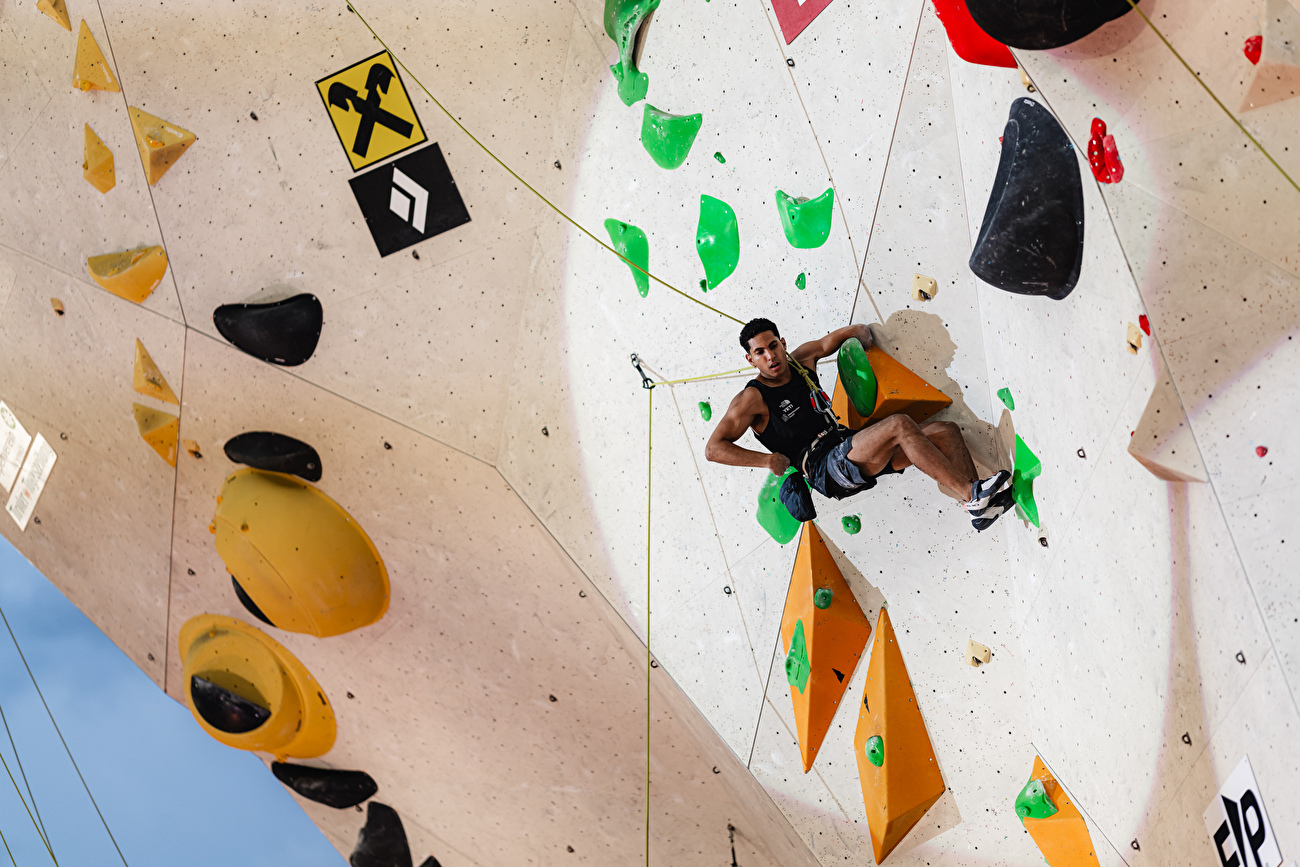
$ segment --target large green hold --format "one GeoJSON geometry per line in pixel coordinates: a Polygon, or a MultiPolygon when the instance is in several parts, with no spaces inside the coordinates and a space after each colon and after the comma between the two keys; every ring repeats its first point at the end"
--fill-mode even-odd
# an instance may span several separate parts
{"type": "Polygon", "coordinates": [[[884,755],[883,739],[880,735],[869,737],[864,746],[864,753],[873,766],[880,767],[883,765],[884,755]]]}
{"type": "Polygon", "coordinates": [[[612,245],[618,253],[639,267],[628,266],[632,272],[640,297],[646,297],[649,289],[648,264],[648,240],[643,230],[633,225],[613,219],[605,219],[605,227],[610,236],[612,245]]]}
{"type": "Polygon", "coordinates": [[[1030,521],[1035,527],[1040,527],[1038,510],[1033,493],[1033,480],[1041,474],[1042,467],[1040,459],[1031,451],[1018,434],[1016,440],[1016,450],[1012,480],[1013,496],[1022,519],[1030,521]]]}
{"type": "Polygon", "coordinates": [[[834,191],[829,187],[824,193],[811,200],[805,197],[794,198],[780,190],[776,190],[776,200],[783,228],[788,241],[793,247],[804,249],[821,247],[828,239],[832,222],[834,191]]]}
{"type": "Polygon", "coordinates": [[[871,416],[875,408],[877,393],[877,381],[864,348],[858,338],[851,338],[842,345],[838,355],[837,362],[839,377],[849,399],[857,413],[864,418],[871,416]]]}
{"type": "Polygon", "coordinates": [[[637,34],[645,18],[659,6],[661,0],[606,0],[604,22],[606,32],[619,48],[619,62],[610,67],[618,83],[618,93],[624,104],[629,106],[645,97],[648,90],[648,76],[637,69],[633,58],[637,34]]]}
{"type": "Polygon", "coordinates": [[[646,151],[661,168],[672,170],[682,165],[689,153],[702,124],[702,113],[683,116],[675,115],[661,111],[647,103],[644,110],[641,134],[641,141],[646,151]]]}
{"type": "Polygon", "coordinates": [[[1044,819],[1058,813],[1058,808],[1052,803],[1041,780],[1030,779],[1015,800],[1015,812],[1022,821],[1026,818],[1044,819]]]}
{"type": "Polygon", "coordinates": [[[737,220],[735,212],[727,203],[702,193],[700,203],[700,213],[696,239],[697,252],[704,266],[706,277],[705,291],[715,288],[735,271],[739,260],[740,246],[737,220]]]}
{"type": "Polygon", "coordinates": [[[810,674],[810,666],[803,624],[800,618],[796,625],[789,652],[785,661],[785,667],[787,679],[790,685],[797,688],[801,694],[805,690],[810,674]]]}
{"type": "Polygon", "coordinates": [[[796,471],[792,466],[780,477],[768,473],[758,496],[757,522],[779,543],[783,545],[791,541],[799,531],[801,523],[791,515],[780,499],[781,488],[786,478],[796,471]]]}

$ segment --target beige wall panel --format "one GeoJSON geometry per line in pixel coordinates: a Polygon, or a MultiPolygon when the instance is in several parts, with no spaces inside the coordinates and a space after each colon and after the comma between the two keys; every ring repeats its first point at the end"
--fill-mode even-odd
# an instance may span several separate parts
{"type": "Polygon", "coordinates": [[[0,119],[0,167],[30,131],[49,100],[51,95],[23,47],[23,41],[15,30],[10,16],[0,15],[0,92],[5,109],[0,119]]]}

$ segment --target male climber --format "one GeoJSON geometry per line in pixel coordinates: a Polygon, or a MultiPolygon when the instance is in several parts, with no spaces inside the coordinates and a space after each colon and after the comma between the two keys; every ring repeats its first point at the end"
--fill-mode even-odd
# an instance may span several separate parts
{"type": "MultiPolygon", "coordinates": [[[[847,326],[789,352],[774,323],[761,317],[744,325],[739,340],[757,374],[734,399],[711,435],[705,451],[707,460],[734,466],[763,467],[779,477],[792,465],[806,477],[809,485],[825,496],[839,500],[875,486],[876,478],[914,466],[963,500],[962,507],[971,515],[974,527],[982,532],[1013,504],[1009,473],[1005,469],[980,480],[958,426],[950,421],[919,424],[903,413],[892,414],[856,432],[840,426],[816,375],[817,360],[837,353],[844,342],[857,337],[864,349],[872,346],[872,332],[864,325],[847,326]],[[748,428],[771,453],[765,454],[735,445],[748,428]]],[[[797,520],[810,520],[815,514],[807,488],[794,473],[784,483],[780,498],[797,520]]]]}

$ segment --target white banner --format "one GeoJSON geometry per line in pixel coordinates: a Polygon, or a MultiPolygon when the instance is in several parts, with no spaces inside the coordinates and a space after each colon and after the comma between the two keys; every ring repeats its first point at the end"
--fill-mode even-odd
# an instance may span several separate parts
{"type": "Polygon", "coordinates": [[[7,503],[6,510],[16,522],[21,530],[25,531],[26,527],[57,458],[53,450],[43,436],[38,433],[35,439],[35,443],[22,467],[21,473],[7,503]]]}
{"type": "Polygon", "coordinates": [[[16,478],[32,438],[7,406],[0,400],[0,485],[6,492],[10,491],[16,478]]]}
{"type": "Polygon", "coordinates": [[[1206,828],[1215,846],[1222,867],[1278,867],[1283,860],[1273,831],[1264,808],[1262,796],[1247,755],[1243,758],[1203,814],[1206,828]]]}

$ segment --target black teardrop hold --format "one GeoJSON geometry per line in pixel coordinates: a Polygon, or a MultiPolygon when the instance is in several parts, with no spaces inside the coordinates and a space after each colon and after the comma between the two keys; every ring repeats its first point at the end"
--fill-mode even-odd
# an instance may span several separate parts
{"type": "Polygon", "coordinates": [[[273,762],[270,769],[278,780],[304,798],[338,809],[346,809],[362,803],[374,795],[378,789],[377,783],[366,773],[361,771],[339,770],[284,763],[273,762]]]}
{"type": "Polygon", "coordinates": [[[214,310],[213,321],[221,336],[244,352],[262,360],[284,366],[299,366],[311,357],[318,343],[323,323],[323,308],[315,295],[299,294],[283,300],[269,303],[243,303],[223,305],[214,310]]]}
{"type": "Polygon", "coordinates": [[[316,450],[308,444],[289,436],[273,432],[253,431],[240,434],[225,442],[224,451],[229,460],[261,470],[291,474],[312,482],[320,481],[322,474],[322,461],[316,450]]]}
{"type": "Polygon", "coordinates": [[[1132,8],[1127,0],[1014,0],[967,0],[967,7],[976,24],[991,37],[1011,47],[1032,50],[1044,50],[1060,47],[1082,39],[1106,23],[1128,13],[1132,8]]]}
{"type": "Polygon", "coordinates": [[[206,722],[218,730],[230,734],[241,734],[253,731],[263,724],[270,716],[269,710],[230,691],[202,677],[195,675],[191,677],[190,694],[194,707],[206,722]]]}
{"type": "Polygon", "coordinates": [[[412,867],[412,860],[403,825],[396,811],[382,803],[369,801],[366,823],[360,831],[356,845],[348,860],[353,867],[412,867]]]}

